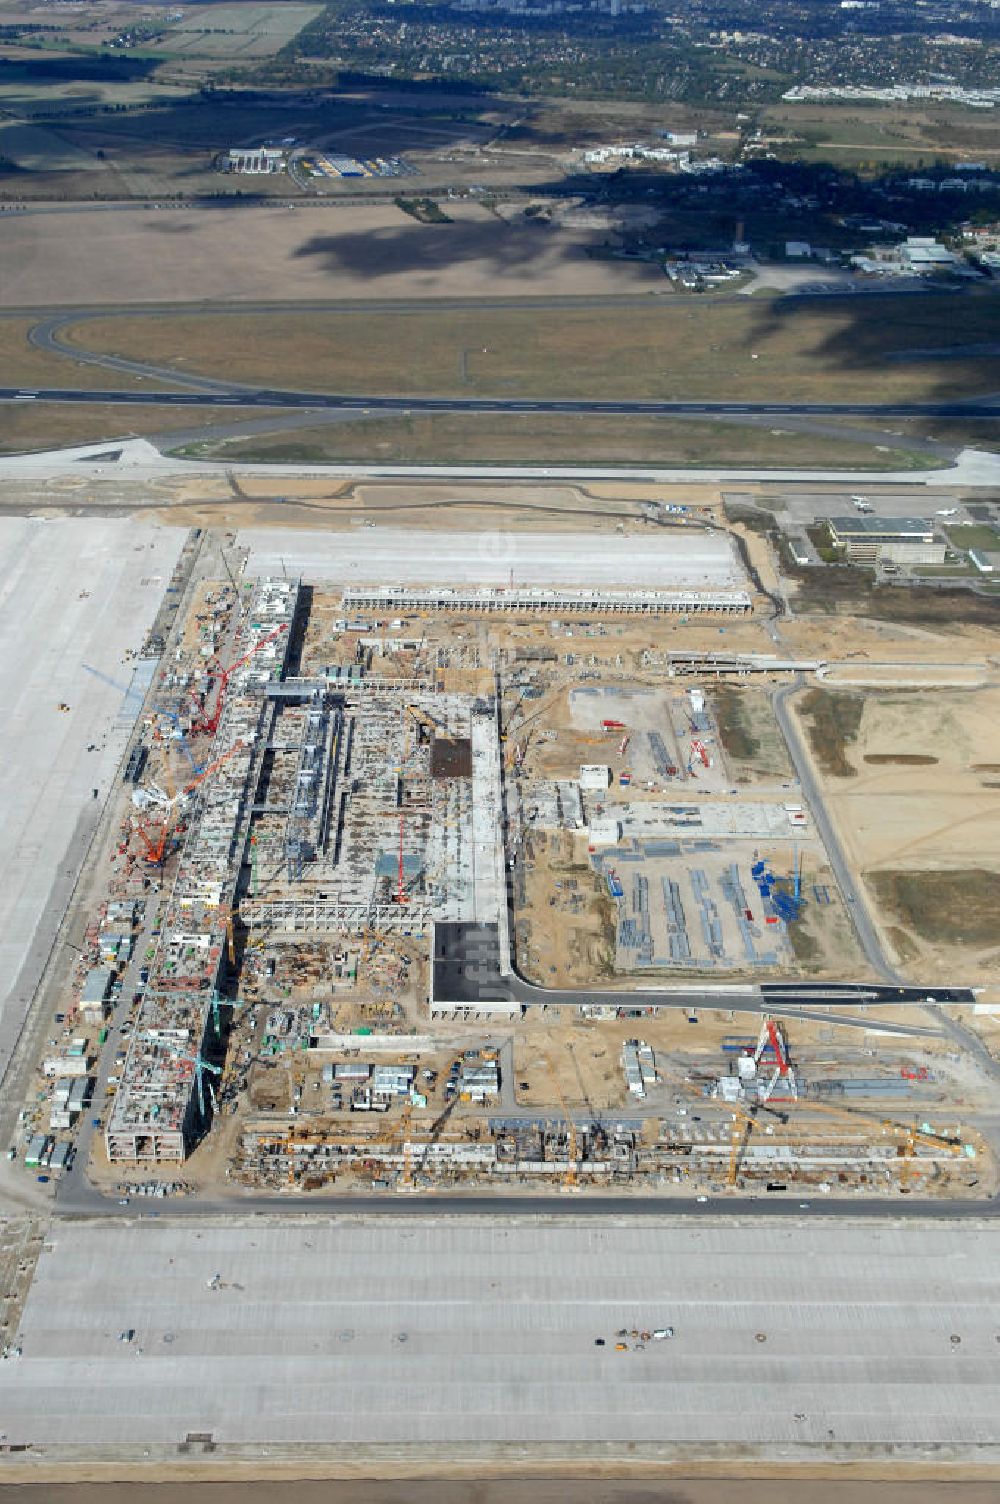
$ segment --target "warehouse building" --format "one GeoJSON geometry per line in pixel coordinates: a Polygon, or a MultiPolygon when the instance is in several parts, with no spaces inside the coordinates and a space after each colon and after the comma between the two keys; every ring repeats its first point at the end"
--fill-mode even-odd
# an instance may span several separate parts
{"type": "Polygon", "coordinates": [[[931,564],[944,562],[946,543],[935,536],[934,524],[926,520],[914,518],[885,518],[861,515],[848,517],[834,517],[828,521],[833,544],[844,549],[848,562],[873,565],[883,562],[902,564],[931,564]]]}
{"type": "Polygon", "coordinates": [[[285,164],[283,151],[276,148],[257,147],[248,149],[242,148],[231,148],[227,157],[227,167],[229,171],[251,175],[267,174],[282,171],[285,164]]]}

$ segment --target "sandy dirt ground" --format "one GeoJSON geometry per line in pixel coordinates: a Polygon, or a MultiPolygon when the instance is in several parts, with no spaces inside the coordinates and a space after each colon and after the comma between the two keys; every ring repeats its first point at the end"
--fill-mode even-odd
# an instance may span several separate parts
{"type": "Polygon", "coordinates": [[[849,658],[856,659],[859,674],[865,667],[865,660],[903,664],[961,664],[966,674],[970,663],[983,664],[996,669],[997,638],[995,630],[967,624],[956,624],[948,630],[917,627],[904,623],[883,622],[862,617],[833,617],[817,613],[811,616],[798,616],[781,624],[782,640],[786,648],[797,656],[829,661],[849,658]]]}
{"type": "MultiPolygon", "coordinates": [[[[107,1483],[27,1483],[0,1485],[0,1504],[273,1504],[277,1480],[286,1504],[800,1504],[804,1496],[812,1504],[996,1504],[996,1480],[954,1481],[955,1468],[888,1466],[876,1477],[863,1478],[865,1469],[848,1463],[837,1467],[835,1481],[824,1468],[783,1468],[781,1478],[768,1477],[771,1466],[752,1461],[717,1466],[685,1464],[683,1477],[668,1466],[632,1465],[633,1479],[622,1480],[622,1463],[590,1464],[568,1476],[565,1462],[544,1476],[518,1459],[515,1477],[509,1463],[450,1465],[447,1459],[426,1467],[366,1463],[338,1468],[335,1481],[328,1470],[305,1461],[280,1466],[257,1463],[248,1466],[228,1459],[225,1463],[146,1468],[132,1484],[113,1481],[131,1471],[122,1467],[79,1469],[81,1477],[107,1477],[107,1483]],[[197,1481],[223,1469],[240,1482],[197,1481]],[[447,1475],[427,1481],[430,1472],[447,1475]]],[[[37,1477],[37,1463],[28,1466],[37,1477]]]]}
{"type": "MultiPolygon", "coordinates": [[[[876,691],[867,692],[856,738],[844,752],[855,773],[850,778],[820,774],[828,807],[836,822],[853,868],[866,874],[997,871],[1000,830],[1000,756],[997,752],[996,730],[1000,716],[1000,688],[978,690],[876,691]],[[900,758],[920,758],[921,762],[902,762],[900,758]]],[[[942,917],[953,925],[953,943],[935,943],[914,925],[905,926],[902,960],[918,960],[923,975],[959,983],[1000,981],[1000,926],[992,944],[973,944],[963,933],[962,913],[942,917]]],[[[899,916],[882,911],[883,927],[892,929],[899,916]]]]}
{"type": "Polygon", "coordinates": [[[503,224],[478,205],[449,205],[453,224],[422,225],[392,205],[290,212],[287,208],[80,211],[56,224],[44,213],[6,217],[0,224],[0,285],[4,307],[187,301],[191,299],[268,300],[276,299],[584,295],[662,291],[667,285],[660,271],[640,263],[591,259],[585,252],[605,238],[596,230],[520,228],[503,224]]]}
{"type": "MultiPolygon", "coordinates": [[[[517,1032],[514,1056],[518,1105],[552,1109],[554,1080],[568,1108],[616,1111],[659,1118],[674,1099],[686,1101],[709,1119],[726,1118],[727,1108],[704,1097],[704,1081],[726,1073],[731,1063],[723,1049],[724,1042],[756,1040],[760,1020],[719,1010],[697,1010],[698,1024],[691,1026],[684,1010],[668,1011],[641,1019],[591,1020],[560,1014],[531,1018],[517,1032]],[[638,1037],[652,1047],[663,1089],[653,1088],[643,1105],[628,1093],[621,1061],[623,1042],[638,1037]]],[[[882,1038],[845,1027],[837,1028],[833,1019],[828,1023],[796,1021],[788,1025],[787,1039],[796,1068],[811,1084],[845,1074],[866,1075],[897,1074],[901,1065],[932,1063],[936,1078],[934,1085],[914,1082],[913,1097],[925,1111],[934,1111],[938,1100],[953,1092],[987,1107],[981,1084],[963,1077],[945,1058],[951,1044],[920,1039],[918,1051],[910,1040],[882,1038]]],[[[807,1106],[796,1110],[795,1127],[805,1122],[821,1136],[826,1128],[843,1137],[846,1123],[810,1117],[807,1106]]],[[[915,1009],[896,1014],[896,1022],[926,1026],[927,1018],[915,1009]]],[[[851,1125],[848,1137],[863,1140],[869,1128],[864,1123],[851,1125]]],[[[887,1108],[889,1114],[907,1114],[904,1097],[887,1108]]]]}

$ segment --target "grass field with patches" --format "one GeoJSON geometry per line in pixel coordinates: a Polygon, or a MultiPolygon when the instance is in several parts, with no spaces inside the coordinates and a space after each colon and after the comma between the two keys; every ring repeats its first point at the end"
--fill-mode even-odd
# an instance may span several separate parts
{"type": "Polygon", "coordinates": [[[997,912],[1000,901],[1000,874],[979,868],[945,871],[882,871],[865,874],[882,907],[920,937],[935,943],[992,946],[997,942],[997,912]]]}
{"type": "Polygon", "coordinates": [[[31,317],[3,316],[0,320],[0,366],[4,374],[4,385],[17,385],[23,387],[71,387],[101,390],[111,387],[122,389],[148,385],[123,372],[115,372],[113,376],[107,370],[36,348],[27,342],[28,331],[37,320],[31,317]]]}
{"type": "Polygon", "coordinates": [[[312,464],[344,462],[580,464],[587,463],[689,467],[725,464],[771,468],[802,467],[901,469],[915,461],[907,454],[802,434],[773,435],[766,430],[695,421],[595,416],[583,421],[570,414],[449,414],[445,413],[335,423],[220,443],[199,444],[187,452],[200,457],[251,462],[312,464]]]}
{"type": "Polygon", "coordinates": [[[369,308],[306,313],[254,314],[177,313],[168,318],[125,316],[89,321],[71,333],[74,344],[242,381],[344,393],[524,396],[803,401],[912,400],[990,392],[996,387],[996,360],[973,357],[942,362],[890,359],[899,351],[945,348],[1000,336],[1000,298],[986,292],[929,296],[873,296],[815,301],[761,297],[714,302],[678,298],[612,306],[608,303],[558,307],[443,307],[382,311],[369,308]]]}
{"type": "MultiPolygon", "coordinates": [[[[9,454],[34,452],[86,443],[99,443],[195,428],[198,423],[198,416],[190,408],[124,406],[99,403],[92,405],[18,403],[0,405],[0,453],[9,454]]],[[[213,409],[213,417],[218,423],[237,422],[246,416],[246,409],[213,409]]]]}

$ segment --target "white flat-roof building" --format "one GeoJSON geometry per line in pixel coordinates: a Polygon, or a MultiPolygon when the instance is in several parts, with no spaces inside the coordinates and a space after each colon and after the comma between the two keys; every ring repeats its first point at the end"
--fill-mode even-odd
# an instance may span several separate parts
{"type": "Polygon", "coordinates": [[[611,816],[600,815],[592,818],[588,832],[588,841],[591,846],[615,846],[621,837],[621,826],[619,821],[611,816]]]}
{"type": "Polygon", "coordinates": [[[900,261],[905,268],[913,272],[922,273],[949,268],[960,264],[961,258],[932,237],[909,237],[899,248],[900,261]]]}
{"type": "Polygon", "coordinates": [[[924,519],[910,518],[886,518],[871,516],[829,518],[830,533],[834,544],[845,549],[847,560],[852,563],[873,564],[886,561],[902,564],[939,563],[945,559],[946,543],[936,537],[933,523],[924,519]]]}
{"type": "Polygon", "coordinates": [[[277,148],[256,147],[252,148],[233,148],[229,150],[227,158],[227,170],[243,174],[258,175],[283,171],[285,164],[284,152],[277,148]]]}

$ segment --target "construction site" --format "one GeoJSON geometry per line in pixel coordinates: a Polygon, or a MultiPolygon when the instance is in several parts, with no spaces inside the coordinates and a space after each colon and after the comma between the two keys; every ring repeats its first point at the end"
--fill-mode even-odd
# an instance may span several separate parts
{"type": "Polygon", "coordinates": [[[591,586],[542,588],[543,534],[521,547],[525,579],[448,589],[428,583],[438,565],[414,550],[404,586],[347,584],[331,551],[305,576],[255,572],[253,549],[196,578],[150,655],[154,660],[121,769],[120,813],[104,886],[19,1126],[25,1168],[64,1177],[77,1167],[102,1194],[271,1194],[500,1188],[653,1190],[664,1195],[767,1193],[981,1195],[993,1185],[993,1155],[956,1103],[975,1104],[977,1086],[917,1005],[870,1008],[867,1018],[782,1006],[781,984],[802,977],[803,949],[822,936],[814,978],[867,975],[823,837],[782,746],[752,778],[727,748],[720,674],[742,677],[762,659],[650,648],[650,619],[747,618],[759,603],[728,552],[710,594],[653,569],[650,587],[624,588],[605,558],[591,586]],[[778,987],[773,1013],[761,988],[778,987]]]}

